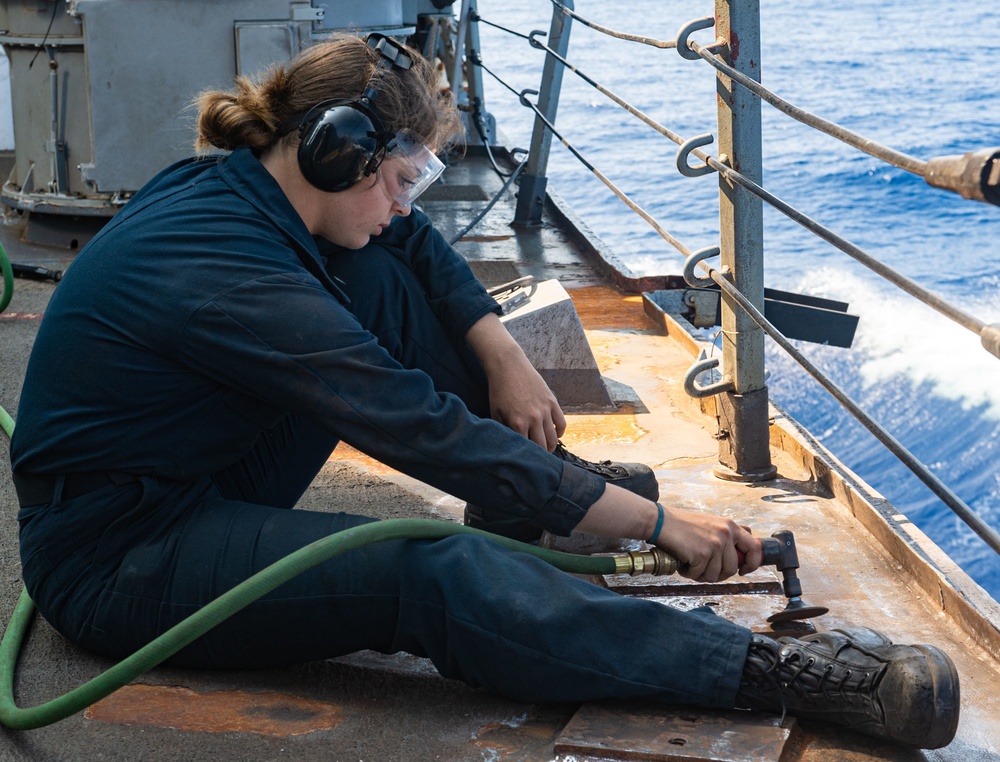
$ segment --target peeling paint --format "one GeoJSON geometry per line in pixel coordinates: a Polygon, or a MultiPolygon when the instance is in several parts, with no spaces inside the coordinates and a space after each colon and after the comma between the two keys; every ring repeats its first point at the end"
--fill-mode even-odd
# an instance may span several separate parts
{"type": "Polygon", "coordinates": [[[43,313],[17,312],[5,312],[0,314],[0,320],[39,320],[43,317],[43,313]]]}

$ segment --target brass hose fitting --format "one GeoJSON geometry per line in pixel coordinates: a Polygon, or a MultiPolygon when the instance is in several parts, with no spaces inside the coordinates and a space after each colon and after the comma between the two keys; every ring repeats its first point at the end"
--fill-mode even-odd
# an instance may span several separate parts
{"type": "Polygon", "coordinates": [[[678,569],[678,563],[676,559],[658,547],[654,547],[643,551],[630,551],[624,554],[614,555],[615,569],[615,574],[627,574],[634,576],[641,574],[648,574],[656,576],[662,576],[674,574],[678,569]]]}

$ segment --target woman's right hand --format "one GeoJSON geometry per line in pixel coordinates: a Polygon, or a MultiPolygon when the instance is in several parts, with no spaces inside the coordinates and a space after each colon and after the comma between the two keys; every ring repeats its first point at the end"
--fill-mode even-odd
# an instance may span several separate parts
{"type": "Polygon", "coordinates": [[[759,540],[752,535],[748,529],[727,518],[714,515],[664,507],[664,522],[656,540],[656,545],[677,559],[679,566],[678,574],[696,581],[715,582],[726,579],[737,573],[744,575],[756,570],[763,562],[763,549],[759,540]]]}
{"type": "MultiPolygon", "coordinates": [[[[664,505],[664,519],[655,540],[656,545],[678,560],[681,575],[697,581],[714,582],[726,579],[736,574],[747,574],[758,568],[763,560],[763,546],[746,528],[729,519],[714,515],[674,508],[664,505]]],[[[649,540],[657,524],[658,510],[655,503],[609,483],[603,494],[590,508],[576,529],[601,536],[649,540]]]]}

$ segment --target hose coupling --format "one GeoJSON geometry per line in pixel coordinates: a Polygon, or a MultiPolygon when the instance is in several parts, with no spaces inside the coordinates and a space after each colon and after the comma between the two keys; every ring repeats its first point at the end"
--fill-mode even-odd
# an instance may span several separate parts
{"type": "Polygon", "coordinates": [[[614,556],[616,574],[628,574],[632,576],[643,574],[648,574],[656,576],[662,576],[674,574],[678,569],[678,563],[676,559],[658,547],[654,547],[643,551],[630,551],[624,554],[614,556]]]}

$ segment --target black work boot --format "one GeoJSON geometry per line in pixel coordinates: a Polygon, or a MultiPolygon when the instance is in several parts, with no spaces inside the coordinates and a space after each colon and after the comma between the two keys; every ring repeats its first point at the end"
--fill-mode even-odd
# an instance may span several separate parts
{"type": "Polygon", "coordinates": [[[621,463],[608,460],[594,463],[583,459],[568,451],[560,441],[555,448],[553,454],[568,463],[600,476],[610,483],[653,501],[657,500],[659,496],[659,488],[655,475],[650,467],[637,463],[621,463]]]}
{"type": "Polygon", "coordinates": [[[864,627],[809,635],[799,639],[784,637],[776,640],[760,635],[753,635],[736,700],[736,707],[793,714],[803,718],[842,725],[865,734],[914,748],[933,749],[947,746],[956,734],[959,717],[960,692],[958,674],[950,658],[932,645],[896,645],[880,634],[864,627]]]}
{"type": "MultiPolygon", "coordinates": [[[[659,495],[658,483],[652,469],[643,464],[633,463],[620,463],[607,460],[596,463],[585,460],[569,452],[560,441],[552,453],[562,460],[570,464],[599,475],[610,483],[628,490],[653,501],[657,500],[659,495]]],[[[491,515],[478,506],[467,502],[464,515],[465,525],[525,542],[535,542],[541,537],[543,529],[521,519],[491,515]]]]}

